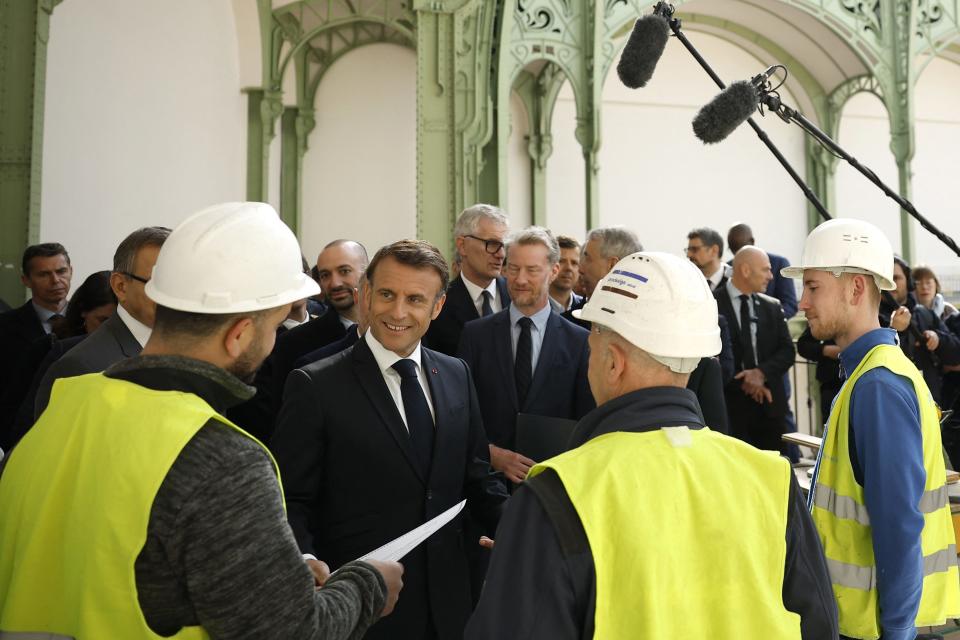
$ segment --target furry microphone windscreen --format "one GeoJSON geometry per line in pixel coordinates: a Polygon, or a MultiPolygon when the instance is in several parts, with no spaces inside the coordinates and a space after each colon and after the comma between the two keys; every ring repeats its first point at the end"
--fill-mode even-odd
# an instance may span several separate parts
{"type": "Polygon", "coordinates": [[[664,17],[650,14],[637,20],[628,41],[623,50],[617,68],[618,75],[623,84],[629,88],[634,89],[645,86],[652,76],[658,62],[664,51],[669,35],[669,25],[664,17]]]}
{"type": "Polygon", "coordinates": [[[731,84],[700,110],[693,121],[693,129],[695,134],[703,143],[710,144],[720,142],[733,132],[738,126],[744,122],[757,110],[759,98],[758,90],[750,81],[739,81],[731,84]]]}

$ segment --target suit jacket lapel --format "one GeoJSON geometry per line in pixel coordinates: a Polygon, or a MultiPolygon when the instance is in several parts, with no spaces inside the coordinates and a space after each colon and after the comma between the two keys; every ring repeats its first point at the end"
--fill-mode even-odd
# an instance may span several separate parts
{"type": "Polygon", "coordinates": [[[509,397],[515,410],[520,410],[516,389],[516,384],[514,374],[514,362],[510,316],[508,311],[503,311],[498,313],[494,321],[493,331],[496,355],[496,359],[500,367],[502,379],[507,383],[509,397]]]}
{"type": "Polygon", "coordinates": [[[451,310],[460,318],[465,322],[479,318],[479,315],[466,287],[461,275],[450,284],[447,293],[448,299],[446,304],[451,306],[451,310]]]}
{"type": "Polygon", "coordinates": [[[716,297],[718,301],[719,311],[724,314],[728,321],[728,326],[733,344],[739,345],[741,338],[740,326],[737,321],[737,317],[734,311],[730,297],[725,287],[718,289],[716,297]]]}
{"type": "Polygon", "coordinates": [[[446,381],[443,377],[435,355],[430,349],[422,348],[421,353],[422,374],[427,378],[434,413],[435,435],[433,454],[434,458],[440,453],[446,450],[446,442],[455,435],[450,430],[450,422],[445,418],[451,410],[449,399],[454,396],[448,392],[446,381]]]}
{"type": "Polygon", "coordinates": [[[114,314],[105,324],[106,327],[117,342],[120,350],[126,357],[133,357],[141,353],[142,347],[122,320],[118,314],[114,314]]]}
{"type": "Polygon", "coordinates": [[[352,355],[355,374],[373,406],[379,415],[383,424],[395,439],[400,449],[421,482],[426,483],[426,479],[421,471],[419,462],[409,440],[409,434],[384,380],[383,375],[365,340],[360,340],[353,346],[352,355]]]}
{"type": "MultiPolygon", "coordinates": [[[[537,395],[545,384],[550,372],[563,345],[560,336],[562,319],[555,312],[551,312],[545,327],[545,331],[534,376],[527,397],[527,405],[537,395]]],[[[521,412],[525,407],[519,407],[521,412]]]]}

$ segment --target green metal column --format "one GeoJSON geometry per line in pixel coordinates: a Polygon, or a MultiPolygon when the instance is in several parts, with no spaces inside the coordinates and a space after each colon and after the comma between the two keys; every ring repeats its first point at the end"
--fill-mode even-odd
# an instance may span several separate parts
{"type": "Polygon", "coordinates": [[[465,206],[477,202],[481,192],[481,179],[485,157],[484,148],[490,140],[493,130],[489,81],[493,27],[496,5],[486,0],[415,0],[417,51],[417,237],[430,241],[447,253],[453,250],[452,231],[455,217],[465,206]]]}
{"type": "Polygon", "coordinates": [[[450,250],[453,225],[453,216],[458,204],[454,113],[453,16],[448,13],[440,13],[429,10],[433,3],[416,3],[417,15],[417,202],[418,209],[417,237],[431,242],[443,250],[450,250]]]}
{"type": "Polygon", "coordinates": [[[12,305],[19,305],[25,298],[25,290],[19,280],[20,260],[25,246],[38,241],[40,220],[41,171],[47,52],[51,14],[60,0],[42,0],[31,2],[20,0],[0,0],[0,229],[0,296],[12,305]]]}
{"type": "Polygon", "coordinates": [[[576,137],[582,148],[584,160],[586,229],[592,229],[600,226],[599,184],[599,169],[598,156],[601,143],[600,112],[602,103],[603,71],[603,52],[605,41],[604,20],[606,3],[601,0],[594,0],[586,3],[581,24],[584,44],[581,48],[583,77],[580,86],[583,95],[578,96],[576,137]]]}
{"type": "Polygon", "coordinates": [[[527,151],[530,159],[531,177],[531,201],[532,223],[536,225],[547,226],[546,194],[547,181],[546,176],[547,164],[553,150],[552,141],[552,119],[557,97],[565,79],[564,75],[558,66],[549,62],[536,76],[525,70],[521,72],[514,84],[514,90],[523,102],[528,115],[527,151]]]}
{"type": "MultiPolygon", "coordinates": [[[[898,168],[899,192],[902,197],[909,200],[911,196],[912,173],[911,164],[915,151],[914,115],[913,110],[916,77],[913,64],[913,43],[917,27],[914,3],[901,0],[887,0],[881,3],[884,17],[892,27],[886,32],[891,74],[881,80],[884,85],[883,93],[890,120],[891,148],[898,168]]],[[[905,261],[912,264],[915,254],[915,244],[912,219],[905,211],[901,211],[901,255],[905,261]]]]}
{"type": "Polygon", "coordinates": [[[294,107],[285,107],[281,119],[281,161],[280,184],[280,217],[294,232],[298,233],[299,203],[299,188],[297,127],[298,109],[294,107]]]}

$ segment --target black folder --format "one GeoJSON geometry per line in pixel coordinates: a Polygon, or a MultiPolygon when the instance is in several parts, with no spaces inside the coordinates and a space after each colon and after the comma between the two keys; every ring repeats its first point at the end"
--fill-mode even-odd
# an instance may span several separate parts
{"type": "Polygon", "coordinates": [[[569,441],[577,421],[566,419],[519,413],[516,422],[516,451],[539,463],[567,451],[569,441]]]}

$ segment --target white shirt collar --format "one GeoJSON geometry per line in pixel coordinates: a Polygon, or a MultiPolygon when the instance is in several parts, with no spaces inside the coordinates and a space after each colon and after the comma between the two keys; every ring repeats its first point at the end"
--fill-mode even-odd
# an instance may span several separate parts
{"type": "Polygon", "coordinates": [[[282,322],[282,326],[289,330],[297,327],[310,321],[310,317],[308,313],[307,316],[304,320],[300,320],[288,318],[282,322]]]}
{"type": "Polygon", "coordinates": [[[121,305],[117,305],[117,314],[140,345],[144,347],[149,339],[152,332],[152,329],[136,319],[121,305]]]}
{"type": "MultiPolygon", "coordinates": [[[[382,373],[395,373],[391,365],[404,358],[385,348],[375,337],[372,331],[365,331],[364,338],[378,365],[382,373]]],[[[415,361],[418,377],[420,377],[422,372],[421,359],[421,345],[419,341],[412,353],[405,358],[415,361]]]]}
{"type": "Polygon", "coordinates": [[[345,329],[349,329],[349,327],[356,323],[354,321],[347,317],[338,313],[338,318],[340,322],[345,329]]]}
{"type": "Polygon", "coordinates": [[[722,278],[730,275],[728,269],[732,271],[728,265],[722,262],[721,263],[717,270],[711,275],[707,279],[710,284],[711,289],[715,289],[719,284],[722,278]]]}
{"type": "Polygon", "coordinates": [[[486,288],[483,288],[469,280],[465,275],[461,274],[461,277],[467,289],[471,299],[476,304],[481,306],[482,302],[481,296],[483,291],[490,291],[493,301],[498,299],[497,281],[495,277],[486,288]]]}

